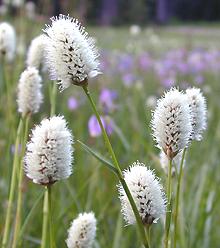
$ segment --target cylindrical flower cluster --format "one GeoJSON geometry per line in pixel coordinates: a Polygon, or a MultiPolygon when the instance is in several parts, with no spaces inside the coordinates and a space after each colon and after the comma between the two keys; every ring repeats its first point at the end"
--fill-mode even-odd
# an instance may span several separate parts
{"type": "Polygon", "coordinates": [[[169,159],[173,159],[180,151],[187,147],[189,143],[192,130],[191,118],[190,109],[187,99],[186,95],[176,89],[171,89],[170,91],[166,92],[164,96],[158,101],[157,106],[153,114],[151,125],[152,125],[154,139],[155,139],[158,147],[166,154],[169,159]]]}
{"type": "MultiPolygon", "coordinates": [[[[162,187],[158,179],[155,175],[153,171],[147,168],[144,164],[137,161],[131,166],[123,172],[125,181],[129,189],[134,200],[138,210],[141,218],[144,225],[149,225],[153,223],[156,223],[159,218],[163,218],[165,216],[166,208],[166,202],[165,195],[163,191],[162,187]]],[[[129,224],[135,224],[136,220],[132,209],[129,201],[121,184],[120,184],[118,188],[120,201],[121,201],[122,211],[125,221],[129,224]]]]}
{"type": "Polygon", "coordinates": [[[41,64],[42,64],[43,60],[44,48],[44,43],[45,39],[44,39],[43,35],[39,35],[41,36],[38,36],[32,40],[28,50],[26,62],[27,66],[35,67],[35,68],[39,69],[41,64]]]}
{"type": "Polygon", "coordinates": [[[207,126],[207,110],[206,101],[200,89],[196,88],[190,88],[186,90],[186,94],[188,101],[188,105],[189,103],[191,117],[192,123],[192,140],[195,140],[200,141],[202,138],[202,134],[206,128],[207,126]]]}
{"type": "Polygon", "coordinates": [[[59,15],[60,16],[51,18],[52,24],[44,30],[45,34],[45,56],[47,65],[49,69],[52,80],[56,80],[59,82],[61,89],[67,88],[72,84],[79,85],[83,85],[87,84],[87,80],[89,77],[93,77],[100,73],[99,70],[99,63],[97,59],[99,55],[95,46],[95,42],[88,34],[78,20],[70,17],[69,16],[59,15]]]}
{"type": "Polygon", "coordinates": [[[79,216],[71,223],[71,227],[68,231],[68,237],[66,241],[67,245],[68,248],[91,248],[95,238],[96,232],[96,219],[94,215],[95,214],[91,212],[89,213],[85,213],[79,214],[79,216]]]}
{"type": "Polygon", "coordinates": [[[39,71],[33,67],[28,67],[21,75],[19,80],[18,89],[17,101],[18,105],[18,110],[23,116],[27,114],[28,113],[35,113],[39,111],[40,105],[42,103],[43,97],[41,90],[42,86],[41,82],[42,82],[41,76],[39,75],[39,71]]]}
{"type": "Polygon", "coordinates": [[[27,145],[26,155],[24,159],[24,169],[28,178],[29,177],[35,183],[43,185],[47,185],[52,184],[59,180],[67,178],[71,175],[72,171],[72,163],[73,155],[72,157],[73,150],[72,146],[73,140],[71,133],[67,127],[67,124],[63,117],[58,116],[54,116],[49,119],[44,119],[32,132],[32,136],[30,141],[27,145]]]}
{"type": "Polygon", "coordinates": [[[16,47],[16,34],[14,29],[13,26],[8,23],[4,22],[0,24],[0,58],[5,58],[7,62],[11,62],[14,59],[16,47]]]}

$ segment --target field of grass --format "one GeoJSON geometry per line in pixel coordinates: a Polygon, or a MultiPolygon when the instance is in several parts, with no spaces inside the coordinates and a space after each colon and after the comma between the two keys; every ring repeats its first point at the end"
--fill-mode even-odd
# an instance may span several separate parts
{"type": "MultiPolygon", "coordinates": [[[[165,188],[166,182],[166,176],[160,165],[159,152],[152,138],[152,131],[150,127],[151,113],[154,107],[150,100],[160,97],[166,89],[170,87],[161,82],[164,76],[176,80],[172,85],[184,89],[189,86],[195,86],[201,88],[207,100],[208,110],[208,127],[201,142],[193,142],[188,151],[184,173],[179,220],[184,239],[178,241],[178,247],[205,248],[218,248],[220,243],[219,227],[220,219],[219,213],[220,203],[218,186],[220,182],[220,101],[219,97],[220,91],[219,79],[220,75],[220,29],[204,27],[153,27],[144,28],[141,33],[134,36],[130,34],[129,28],[89,28],[89,33],[97,39],[97,45],[101,53],[101,65],[103,73],[89,83],[89,88],[98,106],[99,112],[114,121],[113,130],[110,136],[111,142],[123,170],[138,160],[154,170],[165,188]],[[211,54],[213,58],[194,74],[188,69],[186,73],[173,72],[175,65],[164,70],[169,70],[160,77],[155,65],[165,66],[163,60],[169,56],[169,60],[176,59],[178,52],[184,50],[184,58],[194,61],[187,67],[197,66],[205,56],[211,54]],[[114,108],[107,113],[99,99],[100,92],[105,88],[115,90],[117,96],[114,100],[114,108]],[[147,53],[150,58],[150,65],[143,69],[139,65],[140,56],[147,53]],[[201,82],[196,82],[197,77],[202,78],[201,82]],[[174,56],[168,55],[170,51],[174,52],[174,56]],[[190,59],[195,54],[196,60],[190,59]],[[213,66],[207,67],[211,62],[213,66]]],[[[56,109],[56,115],[64,115],[73,134],[75,142],[73,173],[69,179],[54,183],[52,204],[54,219],[54,229],[57,247],[66,247],[65,241],[70,223],[81,211],[94,211],[98,221],[97,230],[97,235],[94,247],[117,248],[139,248],[141,245],[137,235],[135,226],[125,226],[121,213],[121,209],[117,189],[118,180],[111,172],[96,159],[85,151],[78,139],[110,160],[109,156],[104,146],[102,136],[91,137],[88,127],[88,122],[92,114],[92,110],[81,88],[72,85],[69,89],[57,94],[56,109]],[[80,104],[75,110],[71,109],[68,105],[68,100],[71,96],[80,104]]],[[[4,78],[1,76],[0,108],[0,239],[3,232],[13,159],[13,145],[15,141],[16,131],[20,116],[17,110],[16,98],[17,86],[20,74],[25,68],[25,59],[28,46],[32,38],[41,33],[44,24],[36,24],[31,21],[23,20],[21,25],[13,20],[17,33],[17,55],[13,64],[2,66],[1,75],[5,74],[9,86],[7,97],[4,78]]],[[[43,197],[44,187],[33,183],[25,177],[23,188],[22,226],[26,222],[25,228],[22,234],[22,247],[26,248],[39,247],[41,239],[43,197]]],[[[50,107],[49,90],[53,82],[49,80],[47,72],[42,70],[44,101],[39,112],[31,117],[30,129],[50,114],[50,107]]],[[[161,219],[157,224],[153,224],[151,237],[152,241],[152,247],[162,247],[163,235],[163,225],[161,219]]],[[[14,195],[13,215],[15,211],[17,194],[14,195]]],[[[12,227],[15,220],[13,216],[12,227]]],[[[10,236],[14,233],[12,228],[10,236]]]]}

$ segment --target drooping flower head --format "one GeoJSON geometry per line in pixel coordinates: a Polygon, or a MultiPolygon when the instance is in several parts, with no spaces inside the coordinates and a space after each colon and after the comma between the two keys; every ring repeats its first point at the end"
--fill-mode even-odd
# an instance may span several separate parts
{"type": "Polygon", "coordinates": [[[42,104],[43,96],[41,90],[42,86],[41,82],[42,82],[41,76],[39,75],[39,71],[33,67],[28,67],[21,75],[19,80],[18,89],[17,104],[18,102],[18,110],[23,116],[27,114],[28,113],[37,113],[39,110],[41,102],[42,104]]]}
{"type": "Polygon", "coordinates": [[[153,114],[151,123],[153,131],[153,135],[158,147],[166,154],[169,159],[173,158],[182,150],[189,145],[190,137],[192,130],[190,110],[187,100],[186,95],[174,88],[167,92],[166,92],[164,96],[158,101],[157,106],[153,114]]]}
{"type": "Polygon", "coordinates": [[[60,84],[61,89],[68,88],[71,84],[80,85],[85,85],[90,77],[94,77],[99,74],[99,63],[97,59],[99,55],[95,46],[95,42],[88,34],[78,20],[70,17],[69,16],[59,15],[60,16],[51,18],[52,23],[50,27],[49,24],[44,31],[46,33],[45,37],[46,41],[45,52],[46,60],[50,73],[52,80],[58,80],[60,84]]]}
{"type": "Polygon", "coordinates": [[[32,40],[28,50],[26,62],[27,66],[36,67],[38,70],[43,61],[44,47],[45,46],[44,43],[45,40],[43,35],[39,35],[41,36],[38,36],[32,40]]]}
{"type": "Polygon", "coordinates": [[[207,126],[207,109],[206,102],[205,98],[199,88],[190,88],[186,90],[186,94],[187,96],[188,102],[190,109],[192,125],[192,140],[196,140],[198,141],[202,139],[202,134],[206,128],[207,126]]]}
{"type": "Polygon", "coordinates": [[[68,231],[68,237],[66,241],[67,245],[68,248],[91,248],[95,238],[96,232],[96,222],[97,222],[93,212],[89,212],[91,213],[82,213],[71,223],[71,227],[68,231]]]}
{"type": "MultiPolygon", "coordinates": [[[[153,223],[156,223],[159,218],[163,218],[165,214],[166,208],[166,201],[164,193],[161,185],[158,179],[155,175],[153,171],[147,168],[144,164],[137,161],[131,166],[123,172],[125,180],[135,202],[141,218],[144,225],[149,225],[153,223]]],[[[121,184],[120,184],[118,188],[119,192],[119,196],[125,221],[129,224],[135,224],[136,220],[132,209],[129,201],[127,197],[121,184]]]]}
{"type": "MultiPolygon", "coordinates": [[[[181,162],[183,153],[183,151],[179,152],[174,158],[172,164],[172,175],[174,176],[176,173],[176,169],[178,174],[180,171],[181,162]]],[[[169,160],[166,154],[162,151],[161,150],[160,157],[160,163],[162,168],[166,174],[168,174],[169,164],[169,160]]],[[[185,165],[185,159],[184,157],[183,166],[184,167],[185,165]]]]}
{"type": "Polygon", "coordinates": [[[0,24],[0,58],[4,57],[5,58],[7,62],[11,62],[14,59],[16,47],[16,36],[15,31],[12,25],[11,25],[8,23],[4,22],[0,24]]]}
{"type": "Polygon", "coordinates": [[[72,163],[73,155],[72,157],[73,150],[72,146],[73,140],[71,133],[67,127],[67,124],[63,117],[58,116],[54,116],[49,119],[45,119],[41,121],[40,125],[36,126],[32,131],[32,136],[30,141],[27,145],[26,155],[24,159],[24,169],[27,175],[33,182],[38,184],[45,185],[52,184],[59,180],[67,178],[71,175],[72,171],[72,163]]]}

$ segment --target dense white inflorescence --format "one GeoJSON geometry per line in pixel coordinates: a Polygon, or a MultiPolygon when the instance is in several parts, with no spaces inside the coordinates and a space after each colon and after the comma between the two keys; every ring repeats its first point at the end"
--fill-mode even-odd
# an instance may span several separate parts
{"type": "MultiPolygon", "coordinates": [[[[166,208],[166,202],[165,195],[163,191],[162,187],[158,179],[155,175],[153,171],[147,168],[144,164],[137,161],[131,166],[123,172],[125,180],[135,202],[141,218],[144,225],[149,225],[153,223],[156,223],[159,218],[163,218],[165,216],[166,208]]],[[[121,184],[118,186],[119,192],[119,196],[125,221],[129,224],[135,224],[136,220],[132,209],[129,201],[121,184]]]]}
{"type": "Polygon", "coordinates": [[[35,68],[39,69],[41,64],[42,64],[43,60],[44,48],[45,45],[44,44],[45,39],[44,39],[43,35],[39,35],[41,36],[38,36],[32,40],[28,50],[26,62],[27,66],[37,67],[35,68]]]}
{"type": "Polygon", "coordinates": [[[187,97],[181,92],[174,88],[169,91],[165,93],[165,94],[162,98],[158,100],[157,106],[153,114],[151,123],[153,131],[153,135],[158,147],[167,155],[169,159],[173,158],[182,150],[187,147],[189,143],[192,130],[190,108],[188,104],[187,97]]]}
{"type": "Polygon", "coordinates": [[[99,71],[98,52],[95,46],[95,42],[88,34],[78,20],[70,17],[69,16],[59,15],[60,16],[51,18],[52,24],[44,30],[45,34],[45,56],[47,65],[49,69],[52,80],[58,80],[58,81],[62,90],[63,89],[68,88],[72,84],[78,85],[82,85],[86,84],[89,77],[94,77],[100,73],[99,71]]]}
{"type": "Polygon", "coordinates": [[[45,119],[41,121],[40,125],[36,126],[32,132],[32,136],[30,141],[27,145],[26,155],[24,159],[24,168],[26,175],[36,183],[44,185],[52,184],[59,180],[67,178],[71,175],[72,171],[72,163],[73,155],[72,157],[73,150],[72,146],[73,140],[71,133],[67,127],[67,124],[64,118],[59,116],[54,116],[49,119],[45,119]]]}
{"type": "Polygon", "coordinates": [[[0,58],[3,57],[5,58],[7,62],[12,62],[15,56],[16,44],[16,34],[14,29],[13,26],[8,23],[4,22],[0,24],[0,58]]]}
{"type": "Polygon", "coordinates": [[[196,140],[198,141],[202,139],[202,134],[206,128],[207,126],[207,109],[206,102],[205,98],[199,88],[190,88],[186,90],[186,94],[190,108],[191,117],[192,125],[192,140],[196,140]]]}
{"type": "Polygon", "coordinates": [[[41,90],[42,86],[41,82],[42,82],[41,76],[39,75],[39,71],[33,67],[28,67],[21,75],[19,80],[18,89],[17,101],[18,105],[18,111],[24,115],[28,113],[35,113],[39,111],[40,105],[42,103],[43,97],[41,90]]]}
{"type": "Polygon", "coordinates": [[[93,213],[91,212],[89,213],[85,213],[79,214],[79,216],[71,223],[71,227],[68,231],[68,237],[66,241],[67,245],[68,248],[91,248],[95,238],[96,232],[96,219],[93,213]]]}

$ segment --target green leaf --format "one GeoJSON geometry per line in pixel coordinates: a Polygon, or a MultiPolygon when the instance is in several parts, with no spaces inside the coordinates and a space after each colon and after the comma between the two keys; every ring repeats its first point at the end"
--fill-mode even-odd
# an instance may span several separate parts
{"type": "Polygon", "coordinates": [[[102,163],[104,165],[107,167],[113,172],[117,175],[117,170],[110,161],[109,161],[100,154],[92,149],[82,142],[78,140],[77,139],[78,144],[79,142],[80,144],[85,151],[89,153],[102,163]]]}

